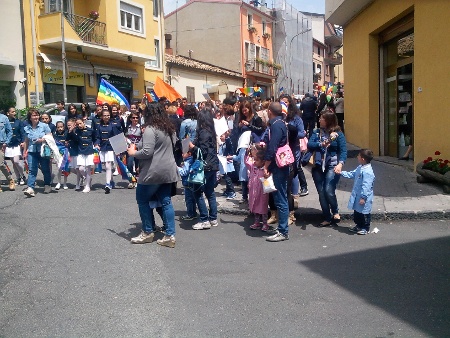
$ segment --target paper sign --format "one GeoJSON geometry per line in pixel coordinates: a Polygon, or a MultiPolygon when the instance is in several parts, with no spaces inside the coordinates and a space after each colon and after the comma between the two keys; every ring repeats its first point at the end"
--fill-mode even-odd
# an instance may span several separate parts
{"type": "Polygon", "coordinates": [[[92,128],[92,120],[86,120],[84,121],[86,126],[90,128],[92,128]]]}
{"type": "Polygon", "coordinates": [[[189,146],[191,141],[189,137],[186,138],[181,141],[182,149],[182,153],[187,153],[189,150],[189,146]]]}
{"type": "Polygon", "coordinates": [[[65,119],[66,117],[62,115],[51,115],[51,119],[53,124],[56,125],[57,122],[62,121],[64,123],[65,123],[65,119]]]}
{"type": "Polygon", "coordinates": [[[110,138],[109,139],[111,145],[113,149],[115,154],[120,154],[127,151],[127,144],[126,139],[123,133],[121,133],[117,135],[110,138]]]}
{"type": "Polygon", "coordinates": [[[218,136],[220,136],[227,132],[229,130],[227,121],[226,121],[225,117],[220,118],[222,119],[214,119],[214,122],[216,134],[218,136]]]}
{"type": "Polygon", "coordinates": [[[233,172],[235,170],[234,167],[233,162],[228,162],[227,158],[225,156],[219,155],[218,156],[219,162],[219,166],[220,174],[224,174],[229,172],[233,172]]]}
{"type": "Polygon", "coordinates": [[[204,93],[202,94],[206,100],[211,100],[211,97],[207,94],[209,93],[204,93]]]}

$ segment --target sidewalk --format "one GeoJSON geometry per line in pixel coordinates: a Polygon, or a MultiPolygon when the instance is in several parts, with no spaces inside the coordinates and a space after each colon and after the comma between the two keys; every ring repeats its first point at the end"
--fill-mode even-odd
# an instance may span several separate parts
{"type": "MultiPolygon", "coordinates": [[[[374,191],[375,195],[372,212],[372,219],[377,220],[422,219],[437,219],[450,218],[450,195],[443,194],[442,188],[436,185],[430,184],[417,183],[412,161],[401,161],[387,157],[376,157],[372,162],[373,169],[376,176],[374,191]]],[[[321,212],[317,193],[311,175],[311,166],[303,168],[308,184],[309,195],[296,198],[299,206],[295,211],[297,220],[321,220],[321,212]]],[[[237,199],[229,201],[219,195],[225,190],[225,185],[219,185],[216,189],[219,212],[223,213],[243,215],[249,214],[248,206],[238,205],[241,197],[240,188],[236,185],[237,199]]],[[[341,219],[352,219],[353,211],[346,208],[353,185],[353,180],[341,178],[336,190],[341,219]]],[[[352,170],[358,166],[356,157],[358,148],[349,144],[349,157],[343,170],[352,170]]]]}

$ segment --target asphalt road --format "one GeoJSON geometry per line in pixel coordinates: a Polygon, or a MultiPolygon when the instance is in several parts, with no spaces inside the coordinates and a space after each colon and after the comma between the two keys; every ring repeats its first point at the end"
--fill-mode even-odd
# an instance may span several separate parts
{"type": "Polygon", "coordinates": [[[72,190],[55,192],[49,195],[38,194],[36,198],[24,198],[20,191],[1,193],[0,201],[0,337],[210,337],[442,337],[450,335],[450,221],[373,223],[381,232],[364,236],[350,234],[346,228],[352,225],[349,221],[336,228],[319,229],[301,222],[291,228],[289,241],[278,243],[266,243],[261,232],[248,230],[252,219],[241,216],[221,215],[219,227],[202,231],[190,230],[191,222],[179,223],[178,218],[183,214],[182,196],[177,196],[174,203],[177,211],[177,243],[175,249],[160,247],[155,244],[131,245],[129,239],[140,232],[140,223],[134,198],[134,190],[125,189],[125,183],[106,196],[101,189],[100,178],[97,174],[95,190],[86,195],[72,190]]]}

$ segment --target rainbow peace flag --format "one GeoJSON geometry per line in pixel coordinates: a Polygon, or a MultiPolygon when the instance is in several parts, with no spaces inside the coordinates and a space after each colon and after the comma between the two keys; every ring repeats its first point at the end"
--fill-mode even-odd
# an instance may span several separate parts
{"type": "Polygon", "coordinates": [[[255,94],[256,93],[263,93],[263,91],[261,87],[241,87],[243,88],[238,88],[239,91],[247,96],[250,96],[255,94]]]}
{"type": "Polygon", "coordinates": [[[132,183],[134,183],[137,181],[135,177],[129,171],[123,160],[118,156],[116,154],[117,168],[117,169],[122,178],[122,179],[127,180],[132,183]]]}
{"type": "Polygon", "coordinates": [[[126,105],[130,109],[130,104],[126,99],[120,92],[120,91],[107,81],[102,78],[100,84],[96,102],[98,104],[108,103],[109,104],[113,104],[126,105]]]}
{"type": "Polygon", "coordinates": [[[158,102],[159,98],[156,94],[154,90],[149,91],[151,92],[145,94],[146,98],[148,102],[158,102]]]}

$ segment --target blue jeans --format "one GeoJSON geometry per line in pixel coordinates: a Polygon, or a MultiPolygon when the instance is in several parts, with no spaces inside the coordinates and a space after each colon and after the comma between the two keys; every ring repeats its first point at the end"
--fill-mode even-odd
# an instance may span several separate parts
{"type": "Polygon", "coordinates": [[[148,185],[138,184],[136,190],[136,199],[142,223],[142,230],[148,233],[153,232],[154,219],[152,210],[149,205],[149,202],[156,196],[162,207],[163,215],[163,219],[166,226],[166,235],[169,236],[175,235],[175,216],[173,206],[171,200],[171,191],[172,183],[166,183],[164,184],[156,184],[148,185]]]}
{"type": "Polygon", "coordinates": [[[185,203],[188,217],[189,216],[197,216],[196,207],[196,202],[193,191],[187,187],[185,187],[184,189],[185,203]]]}
{"type": "Polygon", "coordinates": [[[226,173],[223,176],[224,179],[226,184],[226,188],[225,192],[230,195],[231,194],[235,192],[232,180],[230,176],[226,173]]]}
{"type": "Polygon", "coordinates": [[[199,209],[200,215],[200,221],[203,222],[215,220],[217,219],[217,205],[215,193],[214,189],[216,181],[216,171],[205,171],[205,182],[204,186],[200,189],[194,191],[194,197],[199,209]],[[207,209],[206,204],[203,198],[203,191],[208,201],[209,205],[209,215],[207,209]]]}
{"type": "Polygon", "coordinates": [[[288,235],[288,219],[289,215],[288,200],[287,184],[289,176],[289,167],[279,168],[277,167],[273,169],[272,174],[274,184],[277,191],[273,192],[274,202],[277,208],[278,212],[278,218],[279,222],[278,231],[284,235],[288,235]]]}
{"type": "Polygon", "coordinates": [[[132,168],[138,169],[138,166],[139,160],[132,156],[127,155],[127,167],[130,173],[134,175],[137,172],[132,168]]]}
{"type": "Polygon", "coordinates": [[[29,173],[27,181],[27,186],[33,189],[35,188],[36,177],[37,175],[38,169],[39,163],[44,177],[44,184],[50,186],[51,182],[50,159],[42,158],[38,152],[29,152],[27,158],[29,170],[29,173]]]}
{"type": "Polygon", "coordinates": [[[319,195],[319,200],[323,215],[325,221],[330,222],[332,219],[332,215],[339,214],[338,204],[335,192],[337,183],[342,175],[334,174],[334,166],[330,166],[325,169],[325,172],[322,172],[322,168],[316,165],[312,169],[312,175],[317,191],[319,195]]]}

